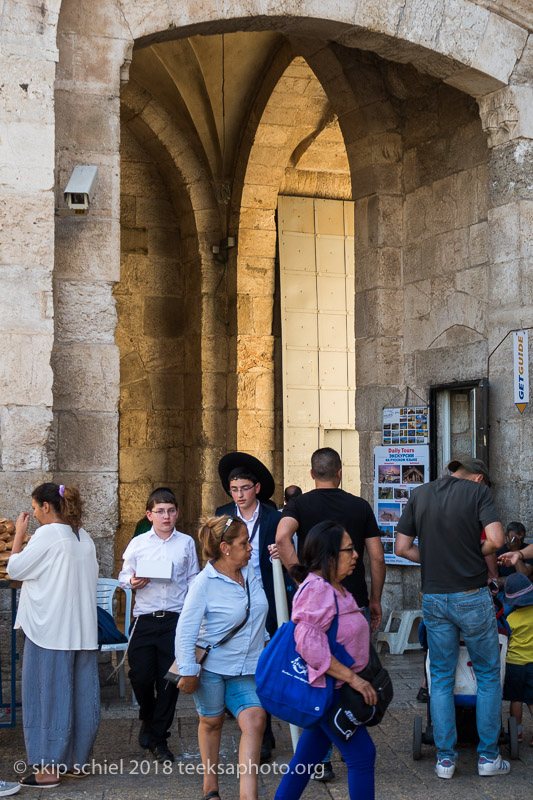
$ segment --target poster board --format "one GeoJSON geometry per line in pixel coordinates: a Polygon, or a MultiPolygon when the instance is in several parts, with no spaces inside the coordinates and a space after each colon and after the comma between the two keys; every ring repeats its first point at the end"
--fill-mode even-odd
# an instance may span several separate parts
{"type": "Polygon", "coordinates": [[[406,407],[383,408],[382,445],[424,445],[429,443],[429,406],[404,406],[406,407]]]}
{"type": "Polygon", "coordinates": [[[429,481],[429,445],[392,445],[374,447],[374,510],[378,525],[382,533],[381,539],[383,544],[386,563],[417,566],[415,563],[395,555],[395,536],[396,526],[412,491],[422,484],[429,481]]]}

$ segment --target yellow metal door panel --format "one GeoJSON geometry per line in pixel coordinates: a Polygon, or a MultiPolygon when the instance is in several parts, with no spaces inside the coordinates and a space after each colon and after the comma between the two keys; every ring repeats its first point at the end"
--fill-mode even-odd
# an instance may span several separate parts
{"type": "MultiPolygon", "coordinates": [[[[309,453],[308,456],[308,466],[300,466],[292,464],[288,465],[286,475],[285,474],[284,486],[293,485],[299,486],[304,493],[314,488],[314,482],[311,477],[310,473],[309,458],[309,453]]],[[[310,451],[311,453],[319,447],[316,443],[310,451]]]]}
{"type": "Polygon", "coordinates": [[[320,403],[320,421],[321,425],[331,428],[348,428],[349,423],[348,404],[348,393],[346,390],[330,389],[323,390],[319,389],[320,403]]]}
{"type": "Polygon", "coordinates": [[[338,237],[334,237],[318,236],[316,243],[316,258],[317,270],[320,275],[327,274],[345,275],[345,243],[344,238],[338,237]]]}
{"type": "Polygon", "coordinates": [[[279,207],[279,225],[281,229],[288,232],[309,233],[314,235],[314,210],[312,201],[308,198],[298,197],[293,197],[289,198],[280,198],[279,207]],[[291,202],[284,202],[289,199],[291,202]]]}
{"type": "Polygon", "coordinates": [[[321,389],[334,388],[343,388],[346,392],[347,380],[347,372],[348,372],[346,352],[325,352],[321,351],[319,359],[319,384],[321,389]]]}
{"type": "Polygon", "coordinates": [[[340,201],[323,199],[315,199],[315,232],[319,235],[326,235],[331,234],[341,236],[345,236],[344,207],[344,203],[340,201]]]}
{"type": "Polygon", "coordinates": [[[282,290],[285,298],[285,310],[292,310],[296,311],[305,310],[317,311],[317,297],[316,278],[314,274],[310,274],[303,273],[296,275],[292,273],[288,273],[285,277],[284,286],[282,290]]]}
{"type": "Polygon", "coordinates": [[[305,389],[299,388],[293,388],[288,392],[287,403],[287,424],[292,426],[299,425],[314,425],[319,426],[319,398],[316,388],[305,389]]]}
{"type": "Polygon", "coordinates": [[[353,202],[349,201],[344,201],[344,215],[345,235],[352,237],[354,236],[355,218],[355,207],[353,202]]]}
{"type": "Polygon", "coordinates": [[[319,313],[318,320],[319,341],[321,350],[324,348],[347,348],[347,333],[346,318],[343,314],[319,313]]]}
{"type": "Polygon", "coordinates": [[[318,428],[314,426],[306,427],[295,427],[287,426],[284,442],[284,448],[287,455],[290,459],[291,464],[305,467],[308,471],[310,463],[310,454],[320,446],[319,443],[318,428]]]}
{"type": "Polygon", "coordinates": [[[353,276],[355,271],[355,245],[353,237],[347,237],[344,244],[345,250],[345,258],[346,268],[347,274],[353,276]]]}
{"type": "Polygon", "coordinates": [[[282,257],[287,269],[291,271],[315,272],[316,266],[315,240],[313,235],[287,232],[280,243],[280,256],[282,257]]]}
{"type": "Polygon", "coordinates": [[[318,276],[317,280],[318,296],[318,308],[322,311],[332,310],[346,312],[346,280],[344,277],[322,276],[318,276]]]}
{"type": "Polygon", "coordinates": [[[304,347],[310,349],[316,350],[318,346],[317,319],[315,313],[306,313],[286,312],[283,323],[284,335],[284,349],[295,347],[304,347]]]}
{"type": "Polygon", "coordinates": [[[286,353],[286,369],[287,383],[289,387],[300,386],[318,386],[318,352],[309,350],[295,350],[287,348],[286,353]]]}

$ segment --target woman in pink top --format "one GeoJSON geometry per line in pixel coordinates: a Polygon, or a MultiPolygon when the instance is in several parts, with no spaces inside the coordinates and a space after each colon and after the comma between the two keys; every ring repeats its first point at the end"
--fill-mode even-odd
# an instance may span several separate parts
{"type": "MultiPolygon", "coordinates": [[[[344,683],[348,683],[363,695],[367,703],[374,704],[377,700],[373,686],[356,674],[367,666],[369,655],[369,633],[367,620],[350,593],[340,583],[353,571],[358,557],[348,533],[338,524],[327,521],[318,524],[309,531],[304,543],[302,564],[291,567],[290,572],[295,581],[302,582],[293,602],[292,619],[296,624],[295,635],[296,649],[307,664],[310,683],[315,686],[326,686],[326,673],[336,678],[337,689],[344,683]],[[336,614],[336,598],[339,613],[337,640],[354,660],[350,668],[344,665],[331,654],[327,634],[336,614]]],[[[327,715],[322,721],[302,732],[295,754],[276,792],[275,800],[296,800],[301,796],[316,765],[321,763],[332,741],[342,754],[348,769],[349,800],[374,800],[374,776],[375,748],[366,728],[361,726],[347,743],[339,739],[330,728],[327,715]]]]}

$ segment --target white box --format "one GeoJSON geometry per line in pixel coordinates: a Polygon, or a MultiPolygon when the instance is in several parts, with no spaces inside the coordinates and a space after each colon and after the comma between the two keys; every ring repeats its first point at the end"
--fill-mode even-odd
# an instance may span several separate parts
{"type": "Polygon", "coordinates": [[[148,578],[153,581],[160,582],[168,582],[172,580],[172,561],[165,559],[157,560],[139,559],[136,566],[136,577],[141,578],[148,578]]]}

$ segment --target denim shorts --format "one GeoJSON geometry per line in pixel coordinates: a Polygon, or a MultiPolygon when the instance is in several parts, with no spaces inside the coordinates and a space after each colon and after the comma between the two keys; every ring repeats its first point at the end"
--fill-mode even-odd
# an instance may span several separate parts
{"type": "Polygon", "coordinates": [[[246,675],[232,676],[215,673],[203,669],[200,676],[200,685],[198,690],[193,693],[193,697],[198,715],[206,717],[214,717],[223,713],[226,707],[236,719],[242,710],[252,707],[262,707],[256,691],[255,675],[246,675]]]}
{"type": "Polygon", "coordinates": [[[529,705],[533,705],[533,663],[519,665],[507,663],[503,693],[503,699],[513,702],[523,702],[529,705]]]}

